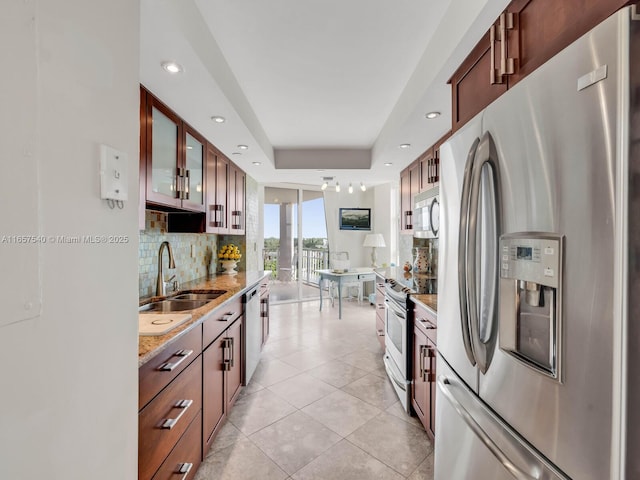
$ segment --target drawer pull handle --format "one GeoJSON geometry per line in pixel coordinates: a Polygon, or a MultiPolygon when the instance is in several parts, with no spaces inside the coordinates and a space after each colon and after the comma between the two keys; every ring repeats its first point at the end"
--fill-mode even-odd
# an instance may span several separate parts
{"type": "Polygon", "coordinates": [[[428,320],[424,318],[420,318],[419,321],[424,324],[426,323],[425,328],[428,329],[436,329],[437,327],[432,323],[428,320]]]}
{"type": "Polygon", "coordinates": [[[172,429],[177,423],[187,410],[193,403],[193,400],[179,400],[173,407],[181,409],[180,413],[175,418],[171,419],[167,419],[162,423],[161,428],[164,429],[172,429]]]}
{"type": "Polygon", "coordinates": [[[384,330],[377,330],[377,335],[383,337],[381,336],[385,336],[384,334],[384,330]]]}
{"type": "Polygon", "coordinates": [[[191,355],[193,354],[193,350],[187,350],[183,349],[176,352],[173,356],[182,357],[178,361],[174,362],[168,362],[164,363],[158,367],[158,370],[163,371],[172,371],[176,368],[183,362],[191,355]]]}
{"type": "Polygon", "coordinates": [[[175,473],[183,474],[183,476],[181,480],[185,480],[187,477],[193,466],[193,463],[183,463],[178,465],[178,469],[175,473]]]}
{"type": "Polygon", "coordinates": [[[218,320],[221,321],[226,322],[236,316],[236,312],[229,312],[225,314],[218,320]]]}

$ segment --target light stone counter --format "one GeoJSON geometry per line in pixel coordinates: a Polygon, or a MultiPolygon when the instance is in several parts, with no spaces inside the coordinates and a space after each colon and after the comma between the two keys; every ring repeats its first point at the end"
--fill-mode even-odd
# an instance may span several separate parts
{"type": "MultiPolygon", "coordinates": [[[[198,309],[184,311],[192,314],[192,319],[164,335],[158,336],[139,336],[139,367],[152,358],[163,347],[172,342],[187,331],[199,325],[208,318],[210,313],[231,299],[247,290],[269,276],[272,272],[264,271],[253,271],[251,272],[240,272],[236,275],[215,275],[188,282],[181,285],[181,290],[223,290],[227,292],[198,309]]],[[[140,300],[140,305],[161,299],[164,297],[150,297],[140,300]]]]}

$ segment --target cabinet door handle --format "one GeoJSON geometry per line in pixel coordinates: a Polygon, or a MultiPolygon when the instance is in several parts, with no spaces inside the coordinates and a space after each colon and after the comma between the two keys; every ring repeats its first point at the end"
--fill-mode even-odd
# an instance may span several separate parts
{"type": "Polygon", "coordinates": [[[503,84],[503,78],[496,69],[495,58],[496,29],[495,23],[490,29],[490,85],[503,84]]]}
{"type": "Polygon", "coordinates": [[[515,71],[515,63],[514,58],[507,57],[507,30],[510,30],[514,28],[514,14],[510,12],[503,12],[500,16],[500,30],[501,52],[500,67],[499,74],[501,77],[505,75],[512,75],[515,71]]]}
{"type": "Polygon", "coordinates": [[[193,466],[193,463],[182,463],[178,465],[178,470],[174,473],[183,474],[181,480],[186,480],[187,477],[193,466]]]}
{"type": "Polygon", "coordinates": [[[183,182],[183,189],[181,193],[181,198],[184,199],[188,200],[189,198],[189,190],[190,176],[190,172],[188,169],[184,169],[183,182]]]}
{"type": "Polygon", "coordinates": [[[174,418],[167,419],[162,423],[161,428],[164,429],[172,429],[182,417],[189,407],[193,404],[193,400],[183,400],[179,400],[173,407],[181,409],[180,413],[174,418]]]}
{"type": "Polygon", "coordinates": [[[230,338],[223,338],[222,340],[223,356],[223,361],[222,366],[224,371],[229,371],[231,368],[231,361],[230,354],[228,354],[228,350],[230,343],[230,338]]]}
{"type": "Polygon", "coordinates": [[[405,219],[406,229],[411,229],[413,228],[412,221],[412,211],[410,210],[405,212],[405,219]]]}
{"type": "Polygon", "coordinates": [[[426,374],[424,366],[425,355],[426,345],[420,345],[419,366],[420,364],[420,377],[424,382],[425,380],[425,374],[426,374]]]}
{"type": "Polygon", "coordinates": [[[191,355],[193,354],[193,350],[186,350],[182,349],[173,354],[173,356],[177,356],[182,357],[178,361],[174,362],[166,362],[159,366],[157,370],[164,371],[172,371],[176,368],[183,362],[191,355]]]}

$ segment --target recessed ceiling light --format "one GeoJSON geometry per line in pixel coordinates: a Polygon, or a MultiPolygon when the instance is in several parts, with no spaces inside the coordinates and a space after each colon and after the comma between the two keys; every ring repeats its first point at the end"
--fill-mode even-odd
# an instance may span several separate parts
{"type": "Polygon", "coordinates": [[[175,74],[182,72],[183,72],[183,67],[179,64],[175,62],[169,61],[165,62],[164,61],[161,65],[166,71],[170,73],[175,74]]]}
{"type": "Polygon", "coordinates": [[[411,144],[407,143],[403,143],[405,144],[401,144],[400,143],[399,148],[403,149],[407,149],[410,148],[411,144]]]}
{"type": "Polygon", "coordinates": [[[360,182],[360,188],[363,192],[366,191],[366,187],[363,182],[360,182]]]}
{"type": "Polygon", "coordinates": [[[391,166],[394,164],[391,162],[385,162],[384,165],[387,166],[391,166]]]}
{"type": "Polygon", "coordinates": [[[351,194],[353,193],[353,188],[352,183],[349,183],[348,189],[348,193],[351,194]]]}
{"type": "Polygon", "coordinates": [[[255,161],[251,163],[256,166],[260,166],[261,164],[262,163],[258,161],[255,161]]]}
{"type": "Polygon", "coordinates": [[[441,113],[436,111],[433,111],[428,113],[424,116],[428,119],[432,119],[436,118],[441,115],[441,113]]]}
{"type": "Polygon", "coordinates": [[[241,150],[248,150],[249,147],[248,146],[243,144],[239,144],[238,146],[237,144],[237,148],[239,148],[241,150]]]}
{"type": "Polygon", "coordinates": [[[219,116],[212,116],[211,119],[212,120],[217,123],[223,123],[226,121],[225,117],[219,116]]]}

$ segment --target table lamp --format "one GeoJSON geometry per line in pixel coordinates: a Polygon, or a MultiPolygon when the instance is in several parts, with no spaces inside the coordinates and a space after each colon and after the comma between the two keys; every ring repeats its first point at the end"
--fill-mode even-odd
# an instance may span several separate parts
{"type": "Polygon", "coordinates": [[[382,234],[367,234],[363,243],[363,247],[372,247],[371,260],[373,268],[378,268],[377,261],[376,247],[386,247],[382,234]]]}

